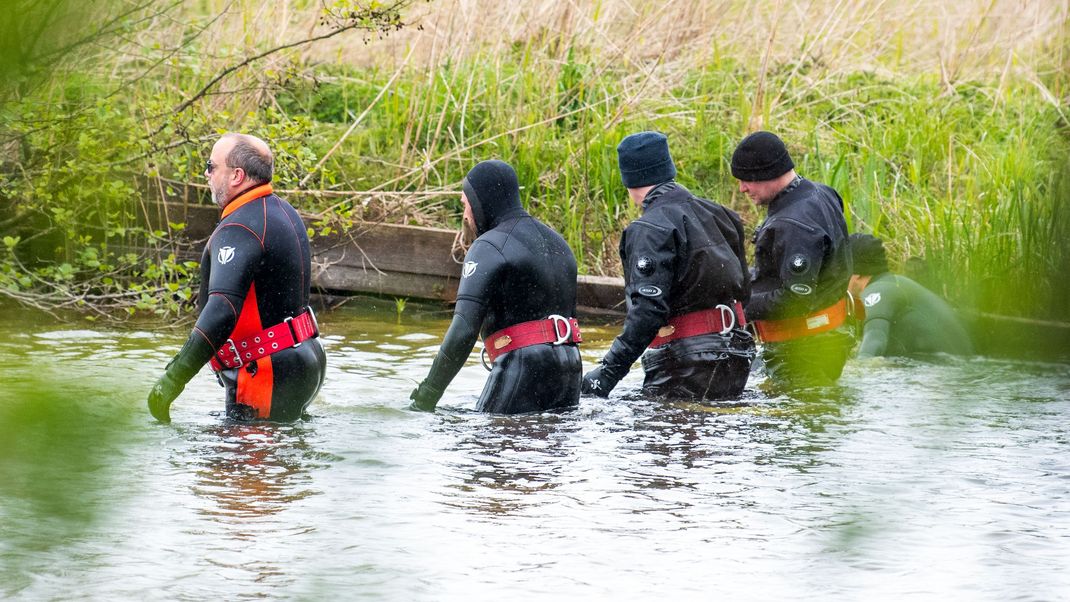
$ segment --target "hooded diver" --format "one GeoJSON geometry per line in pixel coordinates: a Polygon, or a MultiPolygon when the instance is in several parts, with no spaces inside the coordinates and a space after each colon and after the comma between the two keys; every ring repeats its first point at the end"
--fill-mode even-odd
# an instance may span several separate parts
{"type": "Polygon", "coordinates": [[[454,316],[427,377],[411,394],[411,410],[433,411],[443,392],[467,359],[481,332],[492,369],[476,407],[479,412],[512,414],[568,408],[578,404],[582,366],[577,343],[581,341],[578,324],[575,318],[577,264],[571,249],[559,234],[527,213],[520,203],[518,178],[512,167],[500,160],[479,162],[463,180],[464,219],[478,234],[464,260],[454,316]]]}

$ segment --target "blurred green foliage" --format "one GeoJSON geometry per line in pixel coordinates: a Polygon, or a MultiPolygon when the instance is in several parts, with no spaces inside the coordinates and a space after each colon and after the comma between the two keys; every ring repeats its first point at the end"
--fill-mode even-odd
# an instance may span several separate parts
{"type": "Polygon", "coordinates": [[[129,443],[133,415],[130,407],[123,407],[104,396],[93,403],[87,390],[57,385],[56,380],[43,375],[39,378],[21,379],[8,373],[0,399],[0,519],[3,524],[3,541],[0,550],[0,596],[16,591],[27,577],[25,571],[37,566],[45,553],[76,543],[123,503],[125,495],[116,485],[122,467],[123,447],[129,443]]]}

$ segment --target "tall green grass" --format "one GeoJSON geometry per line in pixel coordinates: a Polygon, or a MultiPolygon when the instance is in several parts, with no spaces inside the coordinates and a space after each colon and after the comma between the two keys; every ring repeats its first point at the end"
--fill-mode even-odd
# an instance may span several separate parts
{"type": "MultiPolygon", "coordinates": [[[[639,214],[620,183],[614,146],[629,133],[652,128],[667,133],[682,182],[697,194],[733,207],[752,228],[764,217],[737,190],[727,165],[736,142],[758,126],[786,139],[802,175],[834,186],[845,198],[850,228],[885,237],[895,264],[966,308],[1018,315],[1070,319],[1062,275],[1068,267],[1065,171],[1070,150],[1068,130],[1067,0],[1023,6],[1009,0],[977,0],[945,5],[864,2],[631,1],[494,3],[441,0],[411,10],[408,29],[369,44],[341,38],[273,56],[232,74],[196,104],[171,116],[167,113],[227,65],[316,28],[319,5],[279,1],[256,9],[211,0],[183,7],[185,19],[148,21],[122,52],[104,52],[75,79],[61,80],[4,108],[5,114],[38,111],[37,123],[16,125],[26,156],[39,157],[40,174],[62,173],[67,184],[85,173],[93,191],[105,190],[113,203],[133,203],[180,183],[199,184],[202,163],[215,137],[224,130],[246,130],[268,139],[277,155],[277,187],[306,212],[318,233],[368,220],[457,227],[461,178],[479,160],[500,157],[518,169],[525,206],[564,234],[587,274],[620,274],[617,246],[622,228],[639,214]],[[116,78],[130,78],[122,94],[92,96],[84,91],[109,88],[116,78]],[[75,122],[64,118],[68,107],[92,107],[75,122]],[[147,64],[163,65],[138,78],[147,64]],[[56,131],[70,140],[57,147],[56,131]]],[[[0,174],[0,193],[53,219],[75,202],[57,195],[63,188],[10,168],[0,174]]],[[[21,161],[8,151],[5,168],[21,161]]]]}
{"type": "MultiPolygon", "coordinates": [[[[975,80],[949,88],[932,74],[880,75],[870,72],[842,72],[806,89],[793,103],[768,109],[763,124],[787,140],[801,175],[833,185],[845,199],[851,228],[884,237],[894,260],[909,271],[961,305],[997,312],[1068,317],[1067,309],[1040,302],[1023,307],[1022,299],[1046,300],[1054,293],[1050,279],[1067,231],[1058,181],[1070,150],[1061,111],[1035,83],[975,80]]],[[[555,60],[550,48],[522,45],[505,54],[477,54],[466,60],[408,72],[329,163],[328,170],[360,190],[384,185],[391,190],[459,190],[460,179],[479,159],[500,158],[512,163],[520,175],[524,202],[531,212],[561,230],[589,274],[620,274],[616,248],[621,228],[638,215],[619,180],[614,146],[627,134],[648,128],[666,132],[683,182],[696,193],[732,207],[753,227],[763,217],[738,191],[727,165],[734,146],[746,134],[756,84],[745,64],[723,57],[691,71],[661,94],[629,99],[627,68],[599,64],[593,49],[569,45],[563,62],[555,60]]],[[[310,144],[322,150],[347,123],[344,117],[368,106],[392,73],[336,69],[334,74],[313,86],[296,87],[278,96],[286,114],[311,114],[318,126],[310,144]]],[[[394,214],[394,219],[448,226],[456,225],[460,205],[437,196],[433,202],[411,204],[394,214]]],[[[784,68],[764,82],[773,89],[793,90],[784,68]]],[[[1059,74],[1050,85],[1064,85],[1059,74]]]]}

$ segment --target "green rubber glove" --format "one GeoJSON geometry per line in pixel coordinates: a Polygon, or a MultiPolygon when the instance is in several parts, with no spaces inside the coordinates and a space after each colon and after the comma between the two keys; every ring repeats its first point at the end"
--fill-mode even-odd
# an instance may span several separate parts
{"type": "Polygon", "coordinates": [[[412,402],[409,406],[409,410],[415,411],[434,412],[438,401],[442,397],[443,391],[436,388],[424,381],[409,395],[412,402]]]}
{"type": "Polygon", "coordinates": [[[155,419],[166,424],[171,422],[169,410],[172,403],[184,389],[185,383],[179,381],[173,377],[169,370],[159,379],[150,392],[147,401],[150,412],[155,419]]]}

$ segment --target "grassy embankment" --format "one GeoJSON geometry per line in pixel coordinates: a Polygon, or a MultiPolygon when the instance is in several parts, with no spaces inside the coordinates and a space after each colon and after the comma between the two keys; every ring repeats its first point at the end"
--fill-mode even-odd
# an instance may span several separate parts
{"type": "MultiPolygon", "coordinates": [[[[251,69],[238,70],[198,103],[171,116],[152,144],[140,140],[153,117],[179,104],[225,66],[281,42],[315,19],[315,9],[292,1],[225,15],[119,100],[109,129],[124,132],[129,152],[147,146],[148,157],[121,165],[123,170],[194,182],[215,132],[234,128],[271,138],[279,153],[279,188],[327,191],[327,195],[290,193],[291,200],[324,217],[317,230],[365,219],[454,227],[459,215],[455,198],[463,174],[478,160],[495,157],[510,161],[520,173],[526,206],[566,235],[587,274],[617,274],[616,243],[621,228],[638,213],[627,201],[616,170],[615,144],[629,132],[655,128],[668,134],[682,182],[702,196],[726,203],[755,226],[762,216],[736,191],[726,163],[736,142],[752,128],[772,129],[788,141],[801,174],[836,187],[846,199],[851,230],[872,232],[887,239],[895,262],[963,306],[1000,313],[1070,319],[1070,305],[1056,276],[1067,269],[1063,240],[1070,231],[1064,207],[1067,136],[1066,3],[971,2],[935,10],[926,3],[906,6],[856,1],[815,8],[810,3],[672,3],[603,1],[577,6],[565,3],[438,2],[409,9],[409,20],[422,24],[367,45],[339,38],[268,57],[251,69]]],[[[191,20],[204,24],[222,3],[206,2],[192,9],[191,20]]],[[[147,56],[111,62],[121,72],[151,60],[147,56]]],[[[164,41],[183,35],[161,26],[155,38],[164,41]]],[[[133,189],[115,196],[134,197],[146,191],[133,189]]],[[[66,99],[71,85],[54,88],[66,99]]]]}
{"type": "MultiPolygon", "coordinates": [[[[762,218],[736,190],[726,163],[736,142],[755,126],[775,130],[789,142],[800,173],[836,187],[846,199],[851,230],[871,232],[886,239],[895,263],[963,306],[1010,314],[1070,318],[1053,276],[1059,272],[1068,220],[1061,203],[1068,150],[1065,58],[1062,53],[1065,27],[1031,14],[1006,23],[1011,6],[976,2],[975,13],[945,26],[959,29],[950,35],[925,7],[886,7],[867,13],[866,3],[845,3],[846,12],[815,16],[812,36],[780,31],[770,41],[770,25],[786,29],[798,13],[756,18],[737,3],[726,13],[679,15],[644,4],[639,15],[623,15],[616,3],[604,2],[605,15],[558,7],[510,38],[474,35],[460,48],[454,43],[472,23],[456,18],[418,67],[406,66],[397,81],[387,86],[397,62],[373,61],[370,69],[355,69],[343,59],[322,69],[316,85],[298,85],[277,96],[287,113],[310,115],[320,127],[313,139],[325,146],[341,130],[386,87],[390,95],[376,104],[329,165],[350,177],[358,188],[455,189],[464,172],[478,159],[501,156],[519,169],[527,207],[563,232],[588,273],[619,274],[615,245],[621,226],[637,214],[627,201],[616,170],[615,145],[625,134],[646,128],[668,133],[682,181],[698,193],[732,206],[753,226],[762,218]],[[655,34],[686,17],[699,21],[702,44],[680,44],[688,35],[655,34]],[[755,21],[766,26],[748,38],[737,35],[755,21]],[[627,22],[598,25],[597,18],[627,22]],[[553,28],[567,19],[571,27],[553,28]]],[[[403,207],[396,218],[445,223],[457,204],[440,200],[403,207]]],[[[509,22],[510,8],[478,20],[509,22]]]]}

